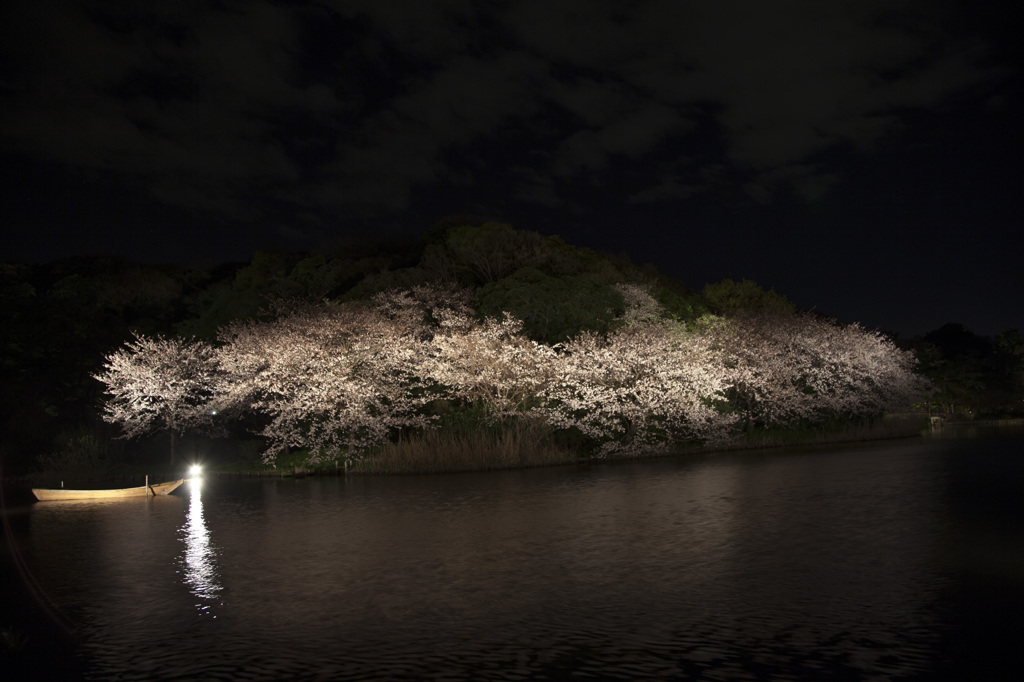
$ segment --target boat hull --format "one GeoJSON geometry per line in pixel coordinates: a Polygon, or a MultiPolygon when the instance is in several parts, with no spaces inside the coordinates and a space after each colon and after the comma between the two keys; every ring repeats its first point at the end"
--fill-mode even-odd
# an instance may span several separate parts
{"type": "Polygon", "coordinates": [[[50,489],[33,488],[32,492],[39,501],[66,500],[101,499],[121,498],[144,497],[155,495],[166,495],[181,485],[185,479],[180,480],[131,488],[115,489],[88,490],[50,489]]]}

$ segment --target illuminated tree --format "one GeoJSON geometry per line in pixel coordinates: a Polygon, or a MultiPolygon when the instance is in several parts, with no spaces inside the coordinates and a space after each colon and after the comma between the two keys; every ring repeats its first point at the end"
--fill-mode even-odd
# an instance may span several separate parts
{"type": "Polygon", "coordinates": [[[489,317],[482,322],[450,328],[434,335],[430,343],[430,354],[423,364],[424,375],[444,389],[449,397],[464,399],[482,406],[490,418],[499,419],[519,413],[538,395],[553,375],[555,354],[551,348],[528,339],[522,333],[522,322],[507,313],[501,321],[489,317]]]}
{"type": "Polygon", "coordinates": [[[655,322],[666,316],[665,308],[651,295],[649,288],[635,283],[620,283],[612,286],[612,289],[622,297],[624,305],[624,311],[617,321],[621,324],[627,326],[655,322]]]}
{"type": "Polygon", "coordinates": [[[745,428],[791,425],[811,417],[813,402],[804,391],[800,380],[803,358],[791,348],[792,329],[780,319],[759,318],[729,319],[706,315],[694,325],[699,335],[720,351],[719,366],[731,410],[738,416],[745,428]]]}
{"type": "Polygon", "coordinates": [[[888,411],[905,408],[928,392],[930,383],[915,373],[917,362],[913,352],[900,350],[889,338],[878,332],[866,330],[858,324],[839,325],[834,322],[808,318],[805,322],[810,329],[798,337],[800,349],[809,360],[804,381],[811,394],[818,399],[819,418],[874,417],[888,411]]]}
{"type": "Polygon", "coordinates": [[[716,403],[723,400],[726,387],[718,353],[707,338],[689,333],[681,326],[666,322],[637,322],[605,337],[592,333],[584,333],[562,346],[555,377],[542,393],[544,404],[533,411],[558,429],[575,429],[597,443],[599,455],[607,455],[627,451],[635,454],[665,450],[679,442],[713,442],[728,439],[735,418],[716,409],[716,403]]]}
{"type": "Polygon", "coordinates": [[[391,289],[376,295],[372,300],[379,313],[399,326],[403,334],[426,340],[438,332],[447,332],[458,329],[467,329],[472,326],[475,313],[469,302],[470,292],[451,284],[439,283],[416,285],[406,289],[391,289]]]}
{"type": "Polygon", "coordinates": [[[858,325],[843,325],[806,315],[781,316],[762,314],[729,319],[708,317],[695,325],[721,352],[730,403],[741,415],[747,429],[792,426],[802,423],[818,423],[836,419],[872,417],[892,409],[906,406],[927,388],[926,382],[914,372],[916,361],[912,353],[899,350],[889,339],[878,333],[866,331],[858,325]]]}
{"type": "Polygon", "coordinates": [[[281,304],[273,320],[235,323],[223,329],[220,338],[224,345],[219,352],[224,375],[217,397],[227,407],[240,407],[264,414],[270,420],[261,432],[270,442],[264,458],[269,461],[289,447],[308,448],[312,460],[340,458],[349,461],[359,458],[370,447],[385,442],[396,429],[425,426],[430,420],[416,412],[424,399],[413,390],[418,363],[418,326],[410,326],[406,318],[390,319],[375,308],[355,304],[337,305],[281,304]]]}
{"type": "Polygon", "coordinates": [[[214,351],[208,344],[176,338],[152,338],[136,335],[135,340],[105,357],[104,371],[93,377],[105,384],[109,398],[105,401],[103,420],[121,425],[125,437],[132,438],[167,429],[171,438],[171,465],[176,461],[176,439],[187,430],[212,427],[210,403],[218,372],[214,351]]]}
{"type": "MultiPolygon", "coordinates": [[[[564,363],[564,357],[552,347],[532,340],[523,333],[523,321],[505,311],[500,319],[489,317],[478,323],[470,316],[463,317],[460,324],[450,325],[432,337],[430,358],[424,365],[425,374],[436,384],[445,388],[450,396],[465,399],[484,408],[489,417],[499,419],[522,413],[531,406],[537,406],[541,395],[550,385],[564,363]]],[[[616,285],[608,288],[609,293],[617,293],[627,304],[621,320],[613,320],[624,324],[636,324],[657,319],[665,312],[645,288],[635,285],[616,285]]],[[[611,311],[606,309],[605,315],[611,320],[611,311]]]]}
{"type": "Polygon", "coordinates": [[[669,450],[674,444],[721,442],[733,436],[739,422],[748,427],[781,427],[876,415],[911,400],[924,386],[913,370],[915,359],[879,334],[809,316],[757,314],[730,318],[707,316],[690,325],[672,321],[647,288],[631,283],[608,287],[625,305],[618,317],[610,318],[608,333],[585,332],[560,345],[549,346],[526,337],[522,321],[507,312],[500,318],[477,318],[465,290],[434,284],[382,292],[370,303],[277,303],[268,320],[235,322],[221,329],[219,350],[204,350],[209,366],[205,386],[194,390],[202,405],[224,411],[250,411],[264,420],[260,431],[268,440],[267,461],[288,448],[306,448],[315,459],[355,459],[407,428],[429,428],[433,419],[424,408],[438,398],[480,406],[491,421],[516,416],[540,417],[555,429],[575,430],[592,440],[599,454],[669,450]]]}

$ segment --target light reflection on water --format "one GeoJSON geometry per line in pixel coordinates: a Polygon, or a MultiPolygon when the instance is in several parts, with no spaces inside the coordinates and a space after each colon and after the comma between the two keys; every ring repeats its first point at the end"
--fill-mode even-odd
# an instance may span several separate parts
{"type": "Polygon", "coordinates": [[[1020,671],[1008,652],[1020,650],[1011,626],[1024,606],[1024,515],[1018,502],[1024,479],[1021,441],[921,441],[770,453],[737,453],[602,465],[445,476],[210,480],[165,498],[115,505],[33,506],[26,555],[37,578],[78,628],[83,656],[96,679],[566,679],[577,675],[594,679],[1002,679],[981,667],[1020,671]]]}
{"type": "Polygon", "coordinates": [[[194,478],[189,481],[190,495],[186,522],[180,530],[185,542],[184,563],[184,581],[193,595],[202,600],[195,605],[200,613],[211,613],[211,607],[216,603],[222,588],[219,582],[215,559],[216,553],[211,543],[209,531],[204,520],[201,494],[203,480],[198,478],[194,478]]]}

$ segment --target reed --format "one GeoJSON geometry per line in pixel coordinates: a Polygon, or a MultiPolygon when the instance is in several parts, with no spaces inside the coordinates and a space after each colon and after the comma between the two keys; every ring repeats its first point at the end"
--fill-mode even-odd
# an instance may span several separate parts
{"type": "Polygon", "coordinates": [[[431,473],[504,469],[572,463],[578,460],[572,451],[553,442],[551,429],[541,422],[528,420],[519,420],[487,429],[457,428],[430,430],[401,437],[398,441],[382,446],[348,468],[349,473],[395,474],[400,473],[431,473]]]}

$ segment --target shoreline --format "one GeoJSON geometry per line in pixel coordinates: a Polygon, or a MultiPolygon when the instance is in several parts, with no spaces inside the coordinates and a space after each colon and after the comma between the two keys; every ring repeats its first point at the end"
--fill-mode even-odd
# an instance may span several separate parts
{"type": "MultiPolygon", "coordinates": [[[[901,424],[887,427],[885,422],[870,426],[820,432],[778,431],[742,436],[733,442],[701,447],[685,447],[673,451],[611,456],[583,456],[564,450],[543,462],[520,461],[498,461],[485,455],[475,457],[476,462],[447,465],[443,463],[421,462],[417,465],[397,467],[376,465],[372,457],[345,467],[337,463],[287,466],[276,468],[241,468],[242,460],[214,466],[204,472],[206,476],[220,478],[294,478],[340,476],[398,476],[499,471],[555,466],[586,465],[656,459],[668,457],[751,451],[767,451],[785,448],[809,447],[890,441],[926,437],[965,428],[992,428],[1024,426],[1024,418],[993,419],[972,421],[944,421],[940,426],[931,427],[926,416],[919,418],[915,415],[915,419],[903,419],[901,424]]],[[[25,476],[5,477],[1,482],[11,502],[21,502],[22,491],[31,498],[29,491],[39,474],[30,474],[25,476]]],[[[114,474],[119,481],[139,477],[134,471],[114,474]]],[[[174,477],[177,472],[152,469],[152,476],[174,477]]]]}

